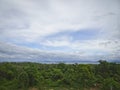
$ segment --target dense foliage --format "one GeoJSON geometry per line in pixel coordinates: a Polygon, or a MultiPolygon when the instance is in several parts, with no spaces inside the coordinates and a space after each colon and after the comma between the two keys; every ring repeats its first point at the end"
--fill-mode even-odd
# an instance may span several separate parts
{"type": "Polygon", "coordinates": [[[31,87],[36,87],[37,89],[35,90],[93,90],[90,88],[93,88],[95,90],[120,90],[120,64],[113,63],[109,63],[105,61],[100,61],[99,60],[100,64],[66,64],[62,63],[56,64],[47,64],[29,63],[0,63],[0,90],[27,90],[31,87]]]}

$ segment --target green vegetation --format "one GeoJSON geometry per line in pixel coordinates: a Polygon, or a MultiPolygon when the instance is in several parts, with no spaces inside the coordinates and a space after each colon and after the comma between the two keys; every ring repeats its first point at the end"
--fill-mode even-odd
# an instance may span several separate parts
{"type": "Polygon", "coordinates": [[[47,64],[29,63],[0,63],[0,90],[120,90],[120,64],[113,63],[109,63],[105,61],[100,61],[99,60],[100,64],[66,64],[62,63],[56,64],[47,64]]]}

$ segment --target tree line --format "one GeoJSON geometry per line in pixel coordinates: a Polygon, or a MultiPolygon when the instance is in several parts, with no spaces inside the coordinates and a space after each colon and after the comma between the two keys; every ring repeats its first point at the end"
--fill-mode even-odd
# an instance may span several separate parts
{"type": "Polygon", "coordinates": [[[38,90],[50,90],[51,87],[54,90],[89,90],[92,88],[94,88],[96,90],[120,90],[120,64],[107,62],[107,61],[100,60],[99,63],[100,64],[66,64],[62,63],[56,64],[45,64],[25,62],[23,63],[15,63],[6,62],[0,63],[0,90],[29,90],[30,87],[36,87],[37,89],[38,90]],[[64,89],[61,89],[62,88],[64,89]]]}

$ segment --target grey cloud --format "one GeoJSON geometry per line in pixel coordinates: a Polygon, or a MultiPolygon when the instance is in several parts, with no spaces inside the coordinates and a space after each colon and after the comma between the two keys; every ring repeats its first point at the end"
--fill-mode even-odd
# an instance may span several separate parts
{"type": "MultiPolygon", "coordinates": [[[[103,32],[98,38],[98,39],[102,39],[104,42],[104,39],[112,39],[113,41],[114,42],[109,42],[103,43],[101,44],[107,47],[112,45],[112,44],[116,46],[113,48],[115,52],[119,50],[118,42],[120,39],[120,13],[118,12],[120,8],[119,4],[119,0],[91,0],[93,1],[87,0],[69,0],[71,1],[65,0],[35,0],[0,0],[0,41],[12,42],[13,41],[22,44],[32,42],[39,44],[41,41],[42,43],[41,38],[44,38],[44,36],[48,36],[54,34],[54,33],[63,31],[68,30],[68,32],[71,30],[79,30],[85,28],[89,28],[87,29],[94,28],[100,28],[103,32]],[[115,45],[114,41],[114,40],[118,40],[115,45]],[[92,20],[95,19],[97,20],[92,20]]],[[[36,50],[31,49],[9,44],[1,43],[0,44],[0,60],[4,59],[5,60],[13,59],[16,60],[16,59],[23,60],[34,60],[38,61],[43,59],[44,60],[50,60],[55,59],[53,60],[60,59],[66,59],[66,60],[70,59],[74,60],[75,59],[79,60],[82,59],[88,60],[89,59],[93,60],[92,59],[96,60],[103,57],[102,55],[100,56],[94,56],[96,58],[93,58],[93,56],[90,56],[83,57],[77,54],[77,55],[71,54],[73,55],[67,54],[59,53],[36,50]]],[[[77,50],[79,46],[74,50],[73,51],[77,50]]],[[[117,53],[113,52],[114,56],[117,53]]],[[[107,56],[105,57],[107,58],[111,55],[107,56]]],[[[83,43],[83,45],[88,45],[83,43]]],[[[75,48],[73,47],[71,46],[71,48],[75,48]]],[[[68,46],[66,47],[69,47],[69,43],[68,46]]],[[[97,39],[96,37],[95,40],[97,39]]],[[[116,56],[117,57],[118,53],[116,56]]]]}
{"type": "MultiPolygon", "coordinates": [[[[60,62],[62,61],[70,63],[69,62],[71,61],[76,62],[74,61],[80,62],[91,61],[89,60],[93,61],[97,61],[102,58],[107,59],[109,59],[105,56],[106,57],[98,55],[93,57],[94,56],[83,56],[79,54],[81,53],[75,54],[77,53],[70,53],[72,54],[68,53],[54,52],[42,51],[37,49],[33,49],[25,47],[17,46],[16,45],[2,42],[0,42],[0,62],[6,61],[10,62],[8,61],[12,62],[11,61],[19,62],[23,61],[34,62],[50,62],[54,63],[55,61],[60,62]]],[[[114,58],[113,58],[109,60],[114,60],[114,58]]]]}
{"type": "Polygon", "coordinates": [[[75,60],[73,59],[79,60],[79,58],[75,55],[71,55],[74,57],[72,57],[68,54],[66,54],[66,55],[62,53],[50,52],[45,51],[37,50],[32,49],[18,46],[10,44],[7,44],[2,42],[1,44],[0,42],[0,59],[1,63],[3,61],[19,61],[17,62],[22,61],[29,61],[33,62],[31,61],[38,62],[47,61],[66,60],[64,59],[69,60],[67,59],[75,60]]]}
{"type": "Polygon", "coordinates": [[[27,18],[27,14],[26,16],[25,12],[21,11],[15,4],[5,0],[1,0],[3,1],[0,1],[0,33],[2,34],[10,31],[7,30],[12,30],[25,29],[29,28],[29,24],[27,18]]]}

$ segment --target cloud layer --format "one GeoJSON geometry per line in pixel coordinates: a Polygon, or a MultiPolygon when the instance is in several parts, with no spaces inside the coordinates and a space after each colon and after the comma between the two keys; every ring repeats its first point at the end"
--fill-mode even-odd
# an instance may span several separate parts
{"type": "MultiPolygon", "coordinates": [[[[118,0],[68,0],[33,0],[18,0],[20,1],[12,0],[0,0],[0,42],[4,44],[0,44],[0,57],[2,61],[3,57],[5,61],[5,59],[15,57],[16,59],[20,59],[20,53],[24,52],[29,53],[26,55],[31,57],[29,52],[41,53],[36,51],[36,50],[45,52],[58,53],[65,53],[60,55],[57,55],[57,57],[67,57],[73,58],[70,56],[74,55],[73,56],[77,57],[77,60],[83,60],[83,58],[86,60],[90,59],[91,60],[105,59],[112,60],[118,60],[120,55],[119,56],[120,50],[120,1],[118,0]],[[12,48],[8,46],[4,47],[7,43],[11,43],[16,48],[15,50],[11,49],[11,51],[3,48],[7,48],[5,47],[12,48]],[[19,50],[23,47],[25,50],[19,50]],[[34,51],[29,51],[30,48],[34,51]],[[20,51],[19,55],[17,53],[20,51]],[[5,52],[5,54],[2,53],[5,52]]],[[[25,56],[22,54],[23,55],[21,59],[24,58],[27,60],[25,56]]],[[[39,58],[40,55],[39,55],[34,58],[32,59],[39,58]]],[[[55,56],[50,56],[53,57],[55,56]]]]}

